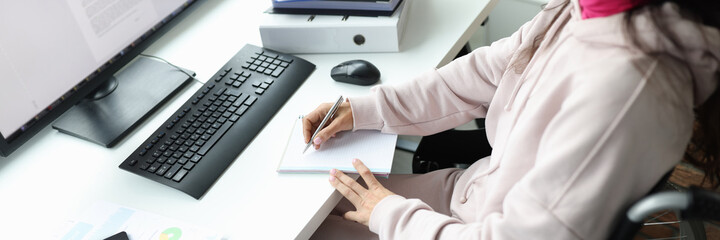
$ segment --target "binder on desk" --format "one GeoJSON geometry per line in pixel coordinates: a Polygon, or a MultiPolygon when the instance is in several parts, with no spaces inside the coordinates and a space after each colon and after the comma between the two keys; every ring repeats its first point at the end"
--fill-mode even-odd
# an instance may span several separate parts
{"type": "Polygon", "coordinates": [[[393,15],[394,9],[389,11],[369,10],[358,10],[336,9],[317,9],[295,8],[271,8],[266,11],[266,13],[275,14],[284,14],[307,15],[327,15],[350,16],[362,16],[373,17],[384,16],[388,17],[393,15]]]}
{"type": "Polygon", "coordinates": [[[408,21],[412,0],[405,0],[399,5],[397,10],[390,16],[366,17],[354,16],[348,17],[321,15],[273,14],[266,11],[263,15],[259,28],[262,42],[264,47],[287,53],[328,53],[351,52],[400,52],[400,45],[405,27],[408,21]]]}
{"type": "Polygon", "coordinates": [[[360,10],[383,11],[393,11],[402,0],[272,0],[273,8],[298,9],[324,9],[347,10],[360,10]]]}
{"type": "Polygon", "coordinates": [[[302,153],[305,146],[303,139],[301,119],[298,119],[295,124],[285,150],[284,155],[277,169],[277,172],[284,173],[326,173],[334,168],[347,173],[357,173],[352,164],[352,159],[356,158],[361,160],[376,176],[387,176],[390,172],[393,158],[397,135],[393,134],[385,134],[378,131],[365,130],[340,132],[333,138],[329,139],[321,145],[320,149],[316,150],[313,147],[302,153]]]}

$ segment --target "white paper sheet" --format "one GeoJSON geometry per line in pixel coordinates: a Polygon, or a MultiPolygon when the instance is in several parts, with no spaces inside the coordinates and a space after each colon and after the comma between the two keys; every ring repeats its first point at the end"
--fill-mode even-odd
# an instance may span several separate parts
{"type": "Polygon", "coordinates": [[[316,150],[311,146],[304,154],[302,152],[306,145],[303,139],[301,119],[296,122],[287,145],[284,156],[277,170],[279,172],[308,172],[325,173],[334,168],[347,173],[357,173],[352,164],[352,160],[356,158],[361,160],[375,175],[386,175],[390,173],[397,137],[395,134],[385,134],[378,131],[362,130],[353,132],[347,131],[341,132],[321,145],[320,149],[316,150]]]}

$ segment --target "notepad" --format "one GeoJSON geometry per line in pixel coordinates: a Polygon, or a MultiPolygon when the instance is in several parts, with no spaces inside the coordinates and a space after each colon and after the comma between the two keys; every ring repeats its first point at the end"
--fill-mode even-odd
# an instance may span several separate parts
{"type": "Polygon", "coordinates": [[[357,173],[352,164],[352,159],[360,159],[376,176],[387,176],[390,172],[397,138],[397,134],[387,134],[372,130],[344,131],[336,134],[336,137],[328,139],[325,143],[321,144],[320,149],[316,150],[311,146],[304,154],[303,152],[305,145],[302,130],[302,123],[300,118],[295,123],[282,160],[278,167],[277,171],[281,173],[325,173],[334,168],[342,171],[346,173],[357,173]]]}

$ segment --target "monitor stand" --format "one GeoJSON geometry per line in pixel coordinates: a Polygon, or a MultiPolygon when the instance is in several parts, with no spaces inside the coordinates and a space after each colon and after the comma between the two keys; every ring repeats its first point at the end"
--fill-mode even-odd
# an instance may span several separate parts
{"type": "MultiPolygon", "coordinates": [[[[61,132],[99,144],[106,147],[112,147],[178,91],[191,80],[191,78],[168,64],[145,57],[139,57],[116,73],[113,78],[104,84],[86,98],[66,112],[53,123],[53,127],[61,132]]],[[[184,70],[193,75],[192,71],[184,70]]]]}

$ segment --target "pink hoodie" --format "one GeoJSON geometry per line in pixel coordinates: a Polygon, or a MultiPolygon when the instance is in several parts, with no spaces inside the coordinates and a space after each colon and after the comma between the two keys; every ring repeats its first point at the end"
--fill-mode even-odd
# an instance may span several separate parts
{"type": "MultiPolygon", "coordinates": [[[[452,191],[437,194],[452,194],[451,206],[452,216],[438,214],[420,200],[394,196],[385,197],[373,210],[369,228],[383,239],[602,239],[610,233],[614,219],[622,208],[646,194],[655,183],[681,159],[692,132],[694,106],[703,102],[717,87],[718,62],[720,58],[720,34],[717,29],[696,26],[678,16],[676,5],[664,5],[665,17],[673,22],[670,30],[683,36],[685,51],[675,50],[651,28],[646,15],[635,21],[642,39],[655,49],[672,55],[654,60],[631,48],[622,31],[623,14],[581,20],[577,1],[568,6],[542,12],[511,36],[479,49],[439,69],[430,71],[402,85],[374,87],[370,96],[350,98],[356,129],[374,129],[401,134],[427,135],[458,126],[475,118],[486,118],[487,136],[493,148],[492,155],[478,161],[465,171],[452,191]],[[508,66],[538,33],[543,31],[559,10],[560,18],[550,29],[538,52],[522,73],[517,73],[508,66]],[[558,39],[548,46],[547,40],[555,35],[558,39]]],[[[549,7],[558,5],[559,1],[550,1],[549,7]]]]}

